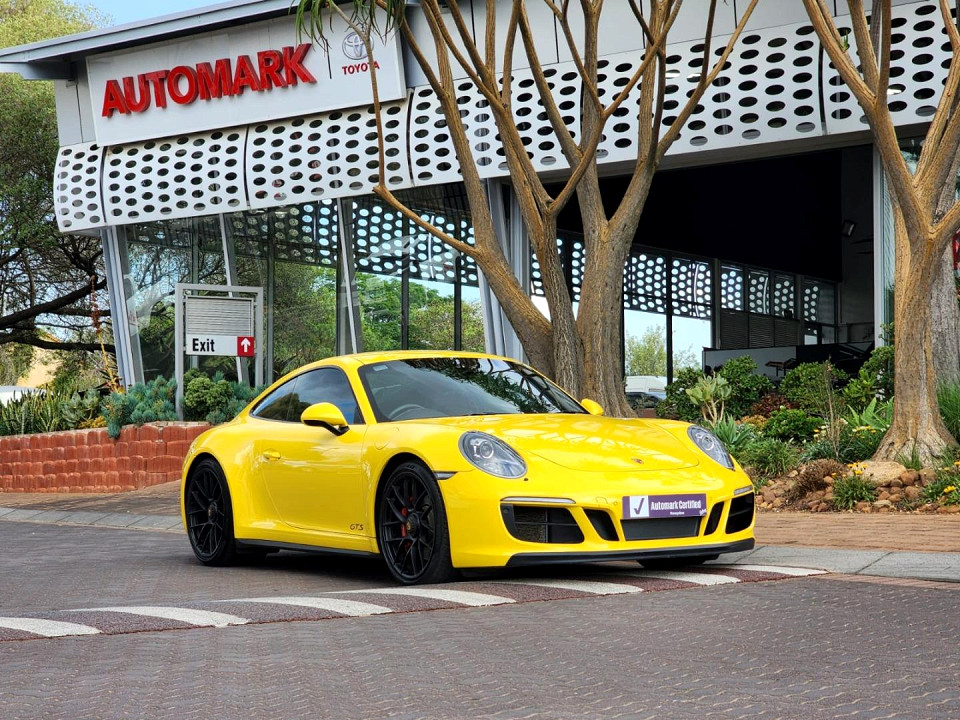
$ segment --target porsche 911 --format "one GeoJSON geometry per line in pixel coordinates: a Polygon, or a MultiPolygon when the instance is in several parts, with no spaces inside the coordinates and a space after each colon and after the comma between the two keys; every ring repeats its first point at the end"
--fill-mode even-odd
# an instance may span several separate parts
{"type": "Polygon", "coordinates": [[[195,556],[206,565],[226,565],[245,555],[261,555],[281,549],[381,557],[399,584],[436,583],[451,580],[463,569],[624,560],[638,561],[645,567],[694,564],[753,547],[754,491],[751,481],[714,435],[702,426],[668,420],[606,417],[595,401],[577,401],[533,368],[507,358],[464,352],[395,351],[335,357],[307,365],[278,380],[230,422],[210,429],[192,444],[184,463],[181,498],[182,518],[195,556]]]}

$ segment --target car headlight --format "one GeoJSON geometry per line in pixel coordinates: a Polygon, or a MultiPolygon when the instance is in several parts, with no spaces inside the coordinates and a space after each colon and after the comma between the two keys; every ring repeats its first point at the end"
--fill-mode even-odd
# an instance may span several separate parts
{"type": "Polygon", "coordinates": [[[696,425],[691,425],[687,431],[690,438],[702,451],[717,463],[731,470],[735,467],[731,456],[724,446],[715,435],[704,428],[696,425]]]}
{"type": "Polygon", "coordinates": [[[502,441],[485,433],[472,431],[462,434],[459,443],[461,453],[472,465],[489,474],[499,477],[513,479],[519,478],[526,474],[526,465],[522,458],[511,448],[502,441]]]}

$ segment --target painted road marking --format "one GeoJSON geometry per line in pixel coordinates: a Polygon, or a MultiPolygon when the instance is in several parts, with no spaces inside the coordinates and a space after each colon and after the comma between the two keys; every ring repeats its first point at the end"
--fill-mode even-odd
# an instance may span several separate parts
{"type": "Polygon", "coordinates": [[[709,567],[726,570],[746,570],[758,572],[766,572],[798,577],[826,574],[826,571],[819,569],[787,567],[764,565],[735,564],[737,565],[710,565],[709,567]]]}
{"type": "Polygon", "coordinates": [[[737,583],[741,581],[738,578],[717,574],[695,573],[682,571],[645,571],[640,574],[640,578],[654,578],[687,582],[699,585],[708,586],[737,583]]]}
{"type": "Polygon", "coordinates": [[[340,591],[342,594],[355,593],[396,595],[418,597],[456,603],[474,607],[478,607],[514,603],[513,599],[501,596],[472,592],[454,590],[427,588],[408,588],[380,588],[365,590],[340,591]]]}
{"type": "Polygon", "coordinates": [[[572,590],[597,595],[609,595],[641,592],[642,588],[632,585],[617,583],[578,580],[545,579],[541,580],[516,580],[498,581],[506,584],[529,585],[568,590],[572,590]]]}
{"type": "Polygon", "coordinates": [[[762,565],[707,565],[700,572],[672,571],[648,571],[618,572],[596,576],[596,580],[572,578],[487,579],[432,587],[388,587],[326,592],[313,596],[275,596],[189,602],[191,607],[159,606],[120,606],[48,612],[46,618],[0,617],[0,642],[82,635],[109,635],[148,631],[161,631],[190,628],[184,626],[221,628],[251,623],[300,622],[349,617],[356,618],[394,613],[435,610],[453,606],[481,607],[547,600],[574,599],[676,590],[684,585],[705,586],[784,580],[824,574],[818,570],[762,565]],[[297,611],[278,611],[283,606],[308,608],[318,612],[289,616],[297,611]],[[229,603],[243,617],[218,611],[223,603],[229,603]],[[343,595],[376,596],[377,602],[354,600],[343,595]],[[83,624],[67,621],[77,612],[85,613],[83,624]],[[498,589],[503,592],[515,598],[496,594],[498,589]]]}
{"type": "Polygon", "coordinates": [[[358,617],[395,612],[391,608],[375,604],[343,599],[322,597],[266,597],[262,598],[244,598],[231,601],[241,603],[245,602],[297,606],[331,611],[349,616],[358,617]]]}
{"type": "Polygon", "coordinates": [[[0,617],[0,627],[27,632],[46,637],[59,637],[101,634],[99,629],[86,625],[67,622],[32,618],[0,617]]]}
{"type": "Polygon", "coordinates": [[[87,608],[82,612],[113,612],[172,620],[202,627],[226,627],[232,625],[241,625],[249,623],[248,619],[224,613],[167,606],[126,606],[121,607],[87,608]]]}

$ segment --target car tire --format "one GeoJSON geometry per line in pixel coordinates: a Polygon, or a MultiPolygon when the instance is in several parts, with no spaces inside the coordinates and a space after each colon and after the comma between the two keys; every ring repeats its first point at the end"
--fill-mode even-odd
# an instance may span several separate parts
{"type": "Polygon", "coordinates": [[[204,458],[191,468],[185,487],[184,505],[187,524],[187,533],[195,555],[200,562],[209,566],[223,566],[232,564],[238,559],[233,526],[232,507],[229,489],[221,465],[211,458],[204,458]]]}
{"type": "Polygon", "coordinates": [[[444,505],[438,484],[432,473],[419,462],[405,462],[393,469],[378,489],[377,517],[376,530],[378,546],[390,573],[398,582],[408,585],[442,583],[454,580],[459,573],[452,567],[448,529],[444,505]]]}
{"type": "Polygon", "coordinates": [[[702,555],[677,558],[672,558],[641,560],[637,561],[644,569],[653,570],[668,570],[691,566],[701,565],[706,562],[717,559],[719,555],[702,555]]]}

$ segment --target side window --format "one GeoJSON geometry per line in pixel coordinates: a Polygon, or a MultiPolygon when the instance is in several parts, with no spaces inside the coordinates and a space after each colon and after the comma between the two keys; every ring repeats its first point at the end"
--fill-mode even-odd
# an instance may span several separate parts
{"type": "Polygon", "coordinates": [[[294,417],[298,419],[303,410],[314,404],[324,402],[332,403],[340,409],[349,424],[363,424],[364,420],[349,382],[344,372],[337,368],[321,368],[303,374],[297,378],[296,405],[293,409],[294,417]]]}
{"type": "Polygon", "coordinates": [[[260,402],[252,413],[256,417],[272,420],[289,421],[299,421],[299,413],[294,414],[294,407],[297,403],[296,386],[300,380],[299,375],[278,388],[260,402]]]}

